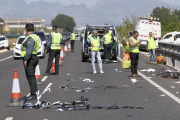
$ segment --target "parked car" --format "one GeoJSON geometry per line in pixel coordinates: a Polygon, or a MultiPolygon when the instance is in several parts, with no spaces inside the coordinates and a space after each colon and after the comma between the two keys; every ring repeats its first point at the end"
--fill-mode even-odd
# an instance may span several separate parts
{"type": "Polygon", "coordinates": [[[171,32],[166,34],[162,37],[161,42],[175,43],[176,43],[180,44],[180,32],[174,31],[176,32],[171,32]]]}
{"type": "Polygon", "coordinates": [[[44,46],[48,45],[46,44],[48,40],[48,39],[43,31],[34,31],[35,34],[39,36],[41,41],[44,46]]]}
{"type": "Polygon", "coordinates": [[[9,40],[4,36],[0,36],[0,47],[1,49],[6,48],[8,50],[10,50],[9,40]]]}
{"type": "MultiPolygon", "coordinates": [[[[13,52],[14,54],[14,59],[21,58],[20,54],[22,42],[24,41],[25,37],[26,36],[21,36],[17,39],[16,43],[12,43],[14,46],[13,52]]],[[[41,41],[41,39],[39,39],[40,43],[39,50],[37,52],[37,56],[41,58],[45,58],[45,53],[44,52],[45,48],[41,41]]]]}

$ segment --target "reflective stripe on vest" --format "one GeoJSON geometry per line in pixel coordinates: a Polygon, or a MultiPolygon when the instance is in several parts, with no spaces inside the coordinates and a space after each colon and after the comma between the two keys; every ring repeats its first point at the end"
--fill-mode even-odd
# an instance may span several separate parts
{"type": "Polygon", "coordinates": [[[123,48],[123,52],[129,52],[130,48],[129,43],[127,41],[127,46],[123,46],[122,50],[123,48]]]}
{"type": "Polygon", "coordinates": [[[51,34],[52,38],[51,49],[61,49],[61,45],[60,44],[62,40],[62,35],[59,33],[52,32],[51,34]]]}
{"type": "Polygon", "coordinates": [[[39,48],[40,42],[39,37],[35,34],[31,34],[27,36],[22,43],[21,48],[21,53],[20,51],[21,57],[24,57],[26,54],[26,48],[25,44],[28,39],[31,38],[35,41],[35,43],[33,49],[32,54],[37,54],[37,52],[39,48]]]}
{"type": "Polygon", "coordinates": [[[111,44],[113,42],[111,41],[112,37],[108,34],[107,34],[103,36],[105,38],[104,43],[105,44],[111,44]]]}
{"type": "Polygon", "coordinates": [[[99,37],[98,35],[96,39],[94,39],[92,35],[91,37],[90,35],[91,47],[94,47],[90,50],[95,51],[99,51],[100,43],[99,37]]]}
{"type": "Polygon", "coordinates": [[[75,40],[76,38],[75,39],[75,34],[73,32],[71,35],[71,39],[69,40],[75,40]]]}
{"type": "MultiPolygon", "coordinates": [[[[137,46],[131,47],[130,48],[130,52],[135,53],[139,53],[139,44],[135,45],[137,46]]],[[[139,41],[137,40],[132,37],[130,39],[132,40],[133,44],[137,43],[139,41]]]]}
{"type": "Polygon", "coordinates": [[[151,38],[149,37],[147,38],[148,44],[148,49],[156,49],[156,42],[152,36],[151,38]]]}

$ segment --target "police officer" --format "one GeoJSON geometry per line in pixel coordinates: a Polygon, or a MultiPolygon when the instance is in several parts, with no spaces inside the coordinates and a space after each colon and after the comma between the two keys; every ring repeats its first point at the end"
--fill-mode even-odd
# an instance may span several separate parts
{"type": "Polygon", "coordinates": [[[63,38],[61,33],[57,32],[57,26],[53,26],[53,31],[50,35],[50,39],[47,43],[47,46],[45,52],[46,54],[48,50],[49,51],[49,55],[47,68],[45,73],[46,75],[50,74],[50,70],[52,66],[52,62],[55,57],[55,75],[59,75],[59,60],[61,47],[60,43],[61,45],[63,38]]]}
{"type": "Polygon", "coordinates": [[[138,63],[139,59],[139,46],[141,43],[142,42],[137,40],[138,36],[138,32],[136,31],[134,31],[132,37],[129,38],[130,52],[131,64],[131,68],[132,76],[135,77],[141,77],[137,72],[138,63]]]}
{"type": "Polygon", "coordinates": [[[101,48],[100,39],[98,35],[97,37],[97,31],[95,30],[93,30],[92,35],[88,37],[87,41],[85,42],[85,46],[89,48],[91,51],[92,64],[93,70],[93,74],[94,74],[98,73],[96,72],[95,63],[95,56],[98,60],[100,72],[102,75],[104,73],[102,69],[102,65],[101,56],[99,50],[101,50],[101,48]]]}
{"type": "Polygon", "coordinates": [[[74,33],[73,32],[72,30],[71,33],[71,39],[70,37],[71,43],[71,51],[74,51],[74,45],[76,38],[74,33]]]}
{"type": "Polygon", "coordinates": [[[23,63],[25,70],[26,76],[29,83],[30,89],[30,91],[31,95],[26,99],[37,99],[37,97],[36,92],[38,91],[37,84],[35,76],[35,69],[39,61],[38,57],[37,56],[37,52],[39,48],[40,40],[39,42],[39,38],[36,34],[32,33],[34,32],[34,25],[30,23],[28,23],[27,25],[26,23],[25,30],[25,34],[27,34],[27,36],[24,40],[21,46],[21,56],[23,59],[23,63]]]}
{"type": "Polygon", "coordinates": [[[130,59],[129,51],[130,47],[128,41],[127,43],[125,39],[121,42],[123,46],[124,47],[122,47],[124,59],[124,61],[129,61],[130,59]]]}
{"type": "Polygon", "coordinates": [[[149,50],[150,58],[150,63],[153,64],[157,64],[156,59],[156,52],[155,54],[156,50],[156,40],[155,42],[156,38],[152,36],[152,32],[149,32],[149,37],[147,39],[147,46],[146,47],[148,52],[149,50]]]}

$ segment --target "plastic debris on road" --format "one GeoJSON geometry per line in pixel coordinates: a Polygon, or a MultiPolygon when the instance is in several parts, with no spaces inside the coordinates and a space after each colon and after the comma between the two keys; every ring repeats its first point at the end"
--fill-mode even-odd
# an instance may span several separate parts
{"type": "Polygon", "coordinates": [[[165,97],[167,95],[160,95],[161,97],[165,97]]]}
{"type": "Polygon", "coordinates": [[[59,109],[55,110],[57,111],[65,111],[61,108],[59,109]]]}
{"type": "Polygon", "coordinates": [[[84,89],[87,90],[85,91],[90,90],[92,89],[89,87],[84,89]]]}
{"type": "Polygon", "coordinates": [[[88,78],[87,78],[82,81],[89,83],[93,83],[95,81],[92,81],[88,78]]]}
{"type": "Polygon", "coordinates": [[[71,73],[67,73],[68,77],[70,74],[71,73]]]}
{"type": "Polygon", "coordinates": [[[176,94],[179,94],[179,92],[176,92],[176,94]]]}
{"type": "Polygon", "coordinates": [[[155,69],[150,69],[152,68],[148,69],[144,69],[139,71],[145,72],[145,71],[149,73],[150,72],[155,72],[155,69]]]}
{"type": "Polygon", "coordinates": [[[179,85],[180,81],[178,81],[174,83],[178,83],[179,85]]]}
{"type": "Polygon", "coordinates": [[[75,81],[75,79],[65,79],[68,81],[75,81]]]}
{"type": "Polygon", "coordinates": [[[139,81],[135,79],[131,79],[132,84],[133,83],[137,83],[139,81]]]}
{"type": "Polygon", "coordinates": [[[170,88],[177,88],[175,86],[171,86],[170,88]]]}
{"type": "Polygon", "coordinates": [[[63,90],[66,91],[68,91],[68,89],[63,90]]]}
{"type": "Polygon", "coordinates": [[[124,71],[119,71],[120,73],[124,71]]]}
{"type": "Polygon", "coordinates": [[[118,69],[115,69],[115,72],[118,72],[118,69]]]}
{"type": "Polygon", "coordinates": [[[88,91],[82,90],[76,90],[76,92],[86,92],[88,91]]]}
{"type": "Polygon", "coordinates": [[[126,85],[122,85],[122,87],[126,88],[130,88],[130,86],[126,85]]]}

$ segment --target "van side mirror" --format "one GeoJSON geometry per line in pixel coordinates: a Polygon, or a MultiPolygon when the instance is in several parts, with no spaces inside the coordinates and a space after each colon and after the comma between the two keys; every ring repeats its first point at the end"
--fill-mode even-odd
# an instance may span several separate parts
{"type": "Polygon", "coordinates": [[[15,46],[16,44],[17,43],[13,43],[11,44],[15,46]]]}

